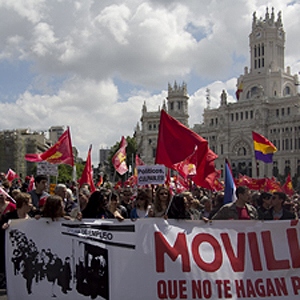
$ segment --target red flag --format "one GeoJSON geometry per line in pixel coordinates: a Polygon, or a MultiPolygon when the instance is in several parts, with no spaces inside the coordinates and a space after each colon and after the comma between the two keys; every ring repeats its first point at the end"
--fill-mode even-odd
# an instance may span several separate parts
{"type": "Polygon", "coordinates": [[[289,196],[290,196],[294,195],[295,191],[294,191],[291,178],[290,173],[289,173],[286,179],[286,181],[282,187],[282,190],[289,196]]]}
{"type": "Polygon", "coordinates": [[[120,180],[114,185],[114,189],[117,190],[121,189],[122,187],[122,181],[120,180]]]}
{"type": "Polygon", "coordinates": [[[192,154],[190,155],[182,161],[174,165],[174,169],[184,178],[186,179],[189,177],[187,176],[192,176],[196,175],[197,156],[197,146],[196,146],[192,154]]]}
{"type": "Polygon", "coordinates": [[[96,190],[93,180],[93,172],[91,160],[91,156],[92,144],[89,149],[85,166],[81,177],[78,181],[80,186],[86,183],[90,185],[90,191],[93,192],[96,190]]]}
{"type": "Polygon", "coordinates": [[[202,176],[198,176],[198,174],[192,177],[192,179],[194,183],[207,189],[212,190],[214,189],[214,180],[220,176],[220,171],[216,170],[215,167],[214,161],[217,157],[217,155],[210,149],[208,149],[208,153],[207,154],[203,172],[202,176]]]}
{"type": "Polygon", "coordinates": [[[175,192],[177,193],[180,193],[186,191],[190,190],[189,189],[189,185],[188,181],[183,178],[183,177],[178,174],[179,175],[174,178],[175,179],[174,184],[175,182],[175,190],[176,188],[175,192]]]}
{"type": "Polygon", "coordinates": [[[31,176],[28,186],[27,191],[28,192],[34,189],[35,189],[35,181],[34,176],[31,176]]]}
{"type": "Polygon", "coordinates": [[[273,193],[274,192],[282,192],[282,189],[279,182],[278,182],[272,178],[273,179],[267,178],[265,178],[265,184],[264,191],[273,193]]]}
{"type": "Polygon", "coordinates": [[[209,149],[207,141],[185,126],[162,110],[161,113],[156,155],[156,164],[163,164],[167,167],[173,169],[177,167],[175,165],[187,159],[195,150],[197,145],[197,149],[193,159],[195,159],[196,173],[192,178],[192,179],[197,185],[205,187],[212,186],[217,174],[214,165],[214,160],[218,157],[215,153],[209,149]]]}
{"type": "Polygon", "coordinates": [[[97,182],[96,186],[99,187],[103,184],[103,176],[100,175],[100,177],[98,183],[97,182]]]}
{"type": "Polygon", "coordinates": [[[127,142],[123,135],[120,143],[120,147],[118,151],[115,154],[112,159],[112,163],[116,171],[121,175],[125,174],[128,170],[128,168],[126,162],[126,152],[127,142]]]}
{"type": "Polygon", "coordinates": [[[138,166],[145,165],[145,164],[141,158],[136,154],[135,159],[135,166],[137,167],[138,166]]]}
{"type": "Polygon", "coordinates": [[[138,177],[137,176],[137,166],[145,165],[145,164],[142,159],[137,155],[139,154],[136,154],[135,159],[135,163],[134,176],[138,177]]]}
{"type": "Polygon", "coordinates": [[[14,179],[19,178],[18,174],[16,173],[11,169],[9,169],[6,175],[6,179],[10,182],[12,182],[14,179]]]}
{"type": "Polygon", "coordinates": [[[55,145],[54,145],[45,152],[40,154],[26,154],[25,157],[26,160],[31,162],[35,162],[46,161],[53,164],[67,164],[73,166],[74,166],[74,159],[72,150],[72,146],[70,132],[69,127],[60,137],[56,143],[55,145]]]}
{"type": "Polygon", "coordinates": [[[171,173],[169,168],[168,167],[165,181],[165,184],[169,189],[171,185],[171,174],[169,173],[171,173]]]}
{"type": "Polygon", "coordinates": [[[214,182],[213,187],[214,188],[213,191],[217,191],[216,192],[224,190],[224,183],[219,180],[219,178],[216,178],[214,182]]]}
{"type": "Polygon", "coordinates": [[[124,183],[125,186],[128,186],[133,187],[137,185],[137,176],[133,175],[127,179],[124,183]]]}

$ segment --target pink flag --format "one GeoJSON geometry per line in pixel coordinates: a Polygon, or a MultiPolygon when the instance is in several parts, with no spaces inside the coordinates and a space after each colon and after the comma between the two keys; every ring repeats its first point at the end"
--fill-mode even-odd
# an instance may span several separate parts
{"type": "Polygon", "coordinates": [[[116,171],[121,175],[125,174],[128,170],[128,168],[126,162],[126,152],[127,142],[123,135],[120,143],[120,147],[118,151],[115,154],[112,159],[112,163],[116,171]]]}
{"type": "Polygon", "coordinates": [[[89,149],[87,158],[85,166],[81,177],[78,182],[79,182],[80,186],[86,183],[90,185],[90,189],[92,193],[93,192],[96,190],[93,179],[93,172],[91,160],[91,156],[92,144],[89,149]]]}
{"type": "Polygon", "coordinates": [[[29,184],[27,189],[27,193],[28,192],[32,190],[35,189],[35,181],[34,176],[31,176],[30,179],[29,184]]]}
{"type": "Polygon", "coordinates": [[[1,186],[0,189],[0,194],[2,194],[6,196],[11,202],[16,203],[16,201],[4,190],[1,186]]]}
{"type": "Polygon", "coordinates": [[[16,173],[11,169],[9,169],[6,175],[6,179],[10,182],[12,182],[14,179],[19,178],[18,174],[16,173]]]}

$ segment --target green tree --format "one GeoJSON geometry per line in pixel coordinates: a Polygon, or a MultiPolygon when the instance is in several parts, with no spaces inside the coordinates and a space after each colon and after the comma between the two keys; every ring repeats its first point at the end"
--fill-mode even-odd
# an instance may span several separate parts
{"type": "MultiPolygon", "coordinates": [[[[69,165],[64,164],[60,164],[59,166],[58,164],[58,183],[64,183],[68,181],[72,181],[73,179],[73,167],[69,165]]],[[[76,167],[77,179],[80,178],[84,168],[84,164],[80,163],[76,163],[76,167]]]]}
{"type": "MultiPolygon", "coordinates": [[[[127,166],[132,166],[133,169],[135,161],[135,156],[137,151],[137,147],[136,138],[134,137],[127,136],[126,139],[128,146],[127,144],[126,151],[126,162],[127,166]]],[[[117,142],[113,147],[112,145],[111,150],[110,155],[108,159],[110,164],[111,175],[113,176],[115,174],[115,170],[113,165],[112,162],[112,158],[119,149],[120,147],[120,142],[117,142]]],[[[117,181],[121,179],[123,183],[128,177],[132,175],[133,174],[128,174],[128,172],[121,176],[121,175],[116,172],[116,175],[114,179],[113,177],[113,181],[115,180],[117,181]]]]}

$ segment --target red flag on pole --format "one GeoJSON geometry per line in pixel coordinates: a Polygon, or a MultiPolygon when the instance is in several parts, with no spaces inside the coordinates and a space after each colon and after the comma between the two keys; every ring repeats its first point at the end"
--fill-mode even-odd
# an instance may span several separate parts
{"type": "Polygon", "coordinates": [[[90,191],[93,192],[96,190],[93,180],[93,172],[91,160],[91,155],[92,145],[90,145],[85,166],[81,177],[78,181],[80,186],[81,186],[85,183],[89,184],[90,186],[90,191]]]}
{"type": "Polygon", "coordinates": [[[162,164],[169,168],[174,169],[178,163],[185,161],[191,154],[193,158],[193,164],[195,164],[196,170],[196,174],[191,178],[196,184],[207,188],[212,185],[218,173],[215,169],[214,164],[214,160],[218,157],[208,146],[208,142],[203,138],[185,126],[162,110],[161,113],[156,155],[156,164],[162,164]],[[197,147],[195,152],[196,145],[197,147]]]}
{"type": "Polygon", "coordinates": [[[137,173],[137,167],[140,166],[145,165],[145,164],[142,159],[137,155],[139,154],[136,154],[135,159],[135,166],[134,171],[134,175],[136,178],[138,174],[137,173]]]}
{"type": "Polygon", "coordinates": [[[26,154],[25,157],[26,160],[31,162],[35,162],[46,161],[53,164],[67,164],[73,166],[74,166],[74,159],[72,150],[72,146],[70,132],[69,127],[60,137],[56,143],[50,148],[47,151],[40,154],[26,154]]]}
{"type": "Polygon", "coordinates": [[[35,179],[33,175],[30,177],[30,178],[27,190],[27,192],[32,191],[34,188],[35,190],[35,179]]]}
{"type": "Polygon", "coordinates": [[[282,187],[282,190],[289,196],[290,196],[294,195],[295,191],[294,191],[291,178],[290,173],[289,173],[286,179],[286,181],[282,187]]]}
{"type": "Polygon", "coordinates": [[[118,151],[115,154],[112,159],[112,163],[116,171],[121,175],[125,174],[128,170],[128,168],[126,162],[126,152],[127,142],[123,135],[120,143],[120,147],[118,151]]]}
{"type": "Polygon", "coordinates": [[[19,178],[18,174],[16,173],[11,169],[9,169],[6,175],[6,179],[10,182],[12,182],[14,179],[19,178]]]}
{"type": "Polygon", "coordinates": [[[95,185],[99,188],[103,183],[103,177],[104,176],[100,175],[98,183],[95,185]]]}
{"type": "Polygon", "coordinates": [[[196,146],[192,154],[190,155],[182,161],[174,165],[174,169],[185,179],[189,178],[187,177],[196,175],[197,156],[197,146],[196,146]]]}

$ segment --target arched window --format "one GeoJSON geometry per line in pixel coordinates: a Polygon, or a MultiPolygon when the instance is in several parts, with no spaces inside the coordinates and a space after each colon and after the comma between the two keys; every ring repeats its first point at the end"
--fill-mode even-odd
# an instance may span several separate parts
{"type": "Polygon", "coordinates": [[[291,95],[291,90],[289,86],[287,86],[284,88],[283,95],[286,96],[291,95]]]}
{"type": "Polygon", "coordinates": [[[238,154],[237,152],[238,156],[246,156],[247,152],[245,147],[242,147],[238,149],[238,154]]]}

